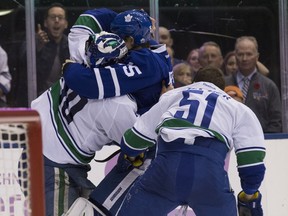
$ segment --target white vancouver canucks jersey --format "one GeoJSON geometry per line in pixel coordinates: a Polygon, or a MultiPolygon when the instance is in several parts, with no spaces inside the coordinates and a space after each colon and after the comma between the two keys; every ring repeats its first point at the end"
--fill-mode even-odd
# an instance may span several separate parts
{"type": "Polygon", "coordinates": [[[158,133],[166,142],[170,142],[178,138],[184,138],[186,144],[193,144],[195,137],[201,136],[204,137],[214,137],[224,142],[229,149],[235,148],[235,150],[246,148],[264,148],[264,137],[262,129],[256,115],[245,105],[233,99],[224,92],[211,83],[205,82],[198,82],[193,84],[172,90],[164,94],[156,105],[150,109],[149,113],[143,114],[135,124],[133,128],[144,136],[156,140],[158,133]],[[182,119],[186,121],[180,121],[176,119],[182,119]],[[189,125],[185,124],[189,121],[189,125]]]}
{"type": "Polygon", "coordinates": [[[32,102],[31,108],[37,110],[40,114],[42,126],[43,146],[43,152],[46,157],[53,161],[58,163],[83,164],[89,163],[95,156],[95,152],[100,150],[104,145],[113,141],[120,143],[121,137],[128,128],[132,127],[136,120],[137,104],[128,96],[124,96],[99,100],[94,100],[81,97],[66,86],[62,78],[57,83],[32,102]]]}

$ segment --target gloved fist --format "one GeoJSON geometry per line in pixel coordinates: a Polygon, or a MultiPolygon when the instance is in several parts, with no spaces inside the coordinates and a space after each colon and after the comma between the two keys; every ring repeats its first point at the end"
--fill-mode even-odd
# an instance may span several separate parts
{"type": "Polygon", "coordinates": [[[123,153],[121,152],[118,158],[117,162],[116,167],[118,170],[118,172],[128,172],[128,170],[132,170],[132,169],[140,167],[144,162],[145,158],[145,154],[144,152],[139,155],[136,157],[129,157],[123,153]]]}
{"type": "Polygon", "coordinates": [[[237,198],[238,206],[239,216],[263,216],[263,212],[261,202],[262,196],[260,192],[258,191],[251,196],[247,195],[244,191],[242,191],[238,194],[237,198]]]}
{"type": "Polygon", "coordinates": [[[126,155],[124,155],[124,158],[129,161],[132,165],[133,167],[137,167],[136,168],[141,166],[144,162],[144,156],[145,156],[144,152],[139,155],[135,157],[130,157],[126,155]]]}

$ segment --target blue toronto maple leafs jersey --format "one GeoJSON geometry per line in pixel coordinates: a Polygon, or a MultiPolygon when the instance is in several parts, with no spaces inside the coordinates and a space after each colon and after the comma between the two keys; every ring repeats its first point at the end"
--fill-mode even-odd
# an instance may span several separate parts
{"type": "Polygon", "coordinates": [[[163,79],[167,85],[173,83],[173,75],[171,61],[166,49],[166,45],[158,45],[155,49],[141,48],[143,49],[129,51],[128,56],[120,63],[98,68],[88,68],[78,63],[71,63],[64,68],[63,76],[67,85],[70,88],[78,94],[84,97],[92,99],[101,99],[133,93],[138,105],[138,109],[151,106],[157,102],[159,98],[162,86],[163,79]]]}

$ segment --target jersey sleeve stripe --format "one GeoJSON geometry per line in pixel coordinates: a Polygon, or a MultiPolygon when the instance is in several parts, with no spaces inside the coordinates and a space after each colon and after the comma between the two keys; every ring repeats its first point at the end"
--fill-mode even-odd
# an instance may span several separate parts
{"type": "Polygon", "coordinates": [[[119,82],[117,76],[117,74],[115,68],[113,68],[109,66],[108,68],[110,69],[112,78],[113,80],[114,85],[115,89],[115,96],[119,96],[121,95],[120,91],[120,87],[119,82]]]}
{"type": "Polygon", "coordinates": [[[147,149],[147,147],[151,147],[155,145],[156,143],[156,141],[152,139],[149,139],[149,138],[142,135],[132,128],[125,132],[125,133],[121,142],[121,150],[122,150],[124,154],[126,154],[130,156],[134,156],[138,155],[147,149]]]}
{"type": "Polygon", "coordinates": [[[48,91],[48,96],[50,104],[50,113],[54,128],[59,140],[61,143],[63,147],[67,152],[76,162],[81,163],[88,163],[93,159],[95,154],[87,154],[84,152],[79,150],[79,148],[73,139],[71,139],[71,135],[66,131],[65,124],[60,114],[57,110],[59,105],[59,95],[57,98],[57,93],[60,89],[60,83],[58,82],[51,91],[50,94],[48,91]]]}
{"type": "Polygon", "coordinates": [[[101,76],[99,70],[100,69],[94,68],[94,72],[96,77],[96,81],[98,86],[98,93],[99,91],[98,99],[103,99],[104,97],[104,88],[101,76]]]}
{"type": "Polygon", "coordinates": [[[260,151],[256,149],[252,149],[249,151],[244,151],[236,153],[237,161],[238,166],[242,166],[253,165],[260,163],[264,163],[263,162],[265,155],[265,151],[260,151]]]}
{"type": "Polygon", "coordinates": [[[87,14],[82,14],[76,21],[75,25],[72,26],[72,28],[86,28],[95,33],[103,31],[102,30],[101,24],[91,15],[87,14]]]}

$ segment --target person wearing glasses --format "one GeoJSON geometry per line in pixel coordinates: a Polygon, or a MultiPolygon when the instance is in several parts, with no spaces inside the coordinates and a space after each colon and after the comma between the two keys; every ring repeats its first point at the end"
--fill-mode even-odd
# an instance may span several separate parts
{"type": "Polygon", "coordinates": [[[52,84],[60,78],[61,74],[61,68],[66,59],[70,57],[68,45],[68,38],[64,33],[68,26],[67,16],[67,12],[63,5],[58,3],[54,3],[46,10],[43,28],[42,28],[41,24],[37,24],[36,45],[37,71],[37,93],[38,95],[47,89],[52,86],[52,84]]]}

